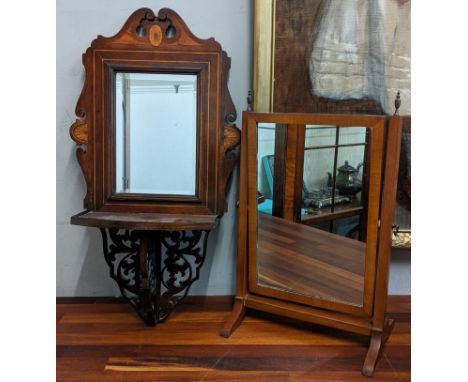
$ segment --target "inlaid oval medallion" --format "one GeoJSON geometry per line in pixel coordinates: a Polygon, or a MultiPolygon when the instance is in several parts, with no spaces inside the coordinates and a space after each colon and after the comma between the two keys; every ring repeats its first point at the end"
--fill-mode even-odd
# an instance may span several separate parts
{"type": "Polygon", "coordinates": [[[149,31],[149,39],[150,43],[154,46],[158,46],[161,44],[163,35],[161,27],[158,25],[156,24],[152,26],[149,31]]]}

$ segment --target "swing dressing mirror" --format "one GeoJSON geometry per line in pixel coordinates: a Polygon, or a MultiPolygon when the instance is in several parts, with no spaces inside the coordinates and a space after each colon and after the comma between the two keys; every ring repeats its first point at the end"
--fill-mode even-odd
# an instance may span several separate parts
{"type": "Polygon", "coordinates": [[[395,201],[401,127],[401,118],[380,116],[275,113],[268,114],[244,112],[243,117],[242,150],[240,172],[239,235],[238,244],[236,297],[232,313],[221,330],[221,335],[228,337],[240,323],[247,308],[258,310],[369,336],[372,340],[362,371],[364,375],[372,375],[379,353],[393,327],[393,321],[385,317],[392,220],[395,201]]]}

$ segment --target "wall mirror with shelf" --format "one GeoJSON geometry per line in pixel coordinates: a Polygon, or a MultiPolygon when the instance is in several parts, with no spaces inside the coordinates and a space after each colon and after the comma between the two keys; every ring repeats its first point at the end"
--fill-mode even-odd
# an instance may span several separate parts
{"type": "Polygon", "coordinates": [[[243,114],[239,228],[236,301],[232,313],[220,333],[228,337],[241,321],[247,307],[370,336],[371,342],[362,373],[371,376],[381,348],[387,339],[393,324],[385,315],[392,222],[395,200],[401,130],[401,117],[346,115],[267,113],[247,113],[243,114]]]}
{"type": "Polygon", "coordinates": [[[197,280],[206,252],[208,233],[215,228],[227,208],[226,188],[239,154],[240,131],[234,124],[236,113],[228,88],[230,58],[214,38],[202,39],[195,36],[175,11],[165,8],[156,13],[147,8],[140,8],[131,15],[117,34],[111,37],[97,36],[83,55],[85,74],[83,89],[76,106],[77,121],[70,127],[70,136],[78,145],[76,153],[86,183],[85,210],[71,218],[71,224],[101,228],[105,259],[124,297],[147,324],[152,325],[165,320],[173,309],[187,294],[192,283],[197,280]]]}

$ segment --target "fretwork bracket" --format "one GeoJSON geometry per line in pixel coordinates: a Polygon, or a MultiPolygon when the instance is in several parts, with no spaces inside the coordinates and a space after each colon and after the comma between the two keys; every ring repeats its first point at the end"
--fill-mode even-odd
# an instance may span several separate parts
{"type": "Polygon", "coordinates": [[[103,246],[105,259],[110,269],[110,275],[117,283],[123,297],[135,310],[147,325],[153,326],[166,320],[172,311],[177,305],[188,293],[191,286],[199,277],[201,268],[205,258],[209,230],[177,231],[142,231],[110,228],[108,229],[100,228],[103,239],[103,246]]]}

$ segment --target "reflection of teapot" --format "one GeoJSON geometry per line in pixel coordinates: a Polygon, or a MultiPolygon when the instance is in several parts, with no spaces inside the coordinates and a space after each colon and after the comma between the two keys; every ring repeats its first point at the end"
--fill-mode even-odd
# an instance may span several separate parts
{"type": "MultiPolygon", "coordinates": [[[[352,167],[354,166],[349,165],[348,161],[345,161],[345,164],[337,169],[338,170],[338,174],[336,178],[336,188],[339,192],[340,195],[350,196],[354,196],[361,191],[362,186],[362,182],[358,176],[360,168],[363,166],[363,162],[358,164],[357,168],[352,167]]],[[[332,174],[328,172],[328,186],[332,188],[332,174]]]]}

